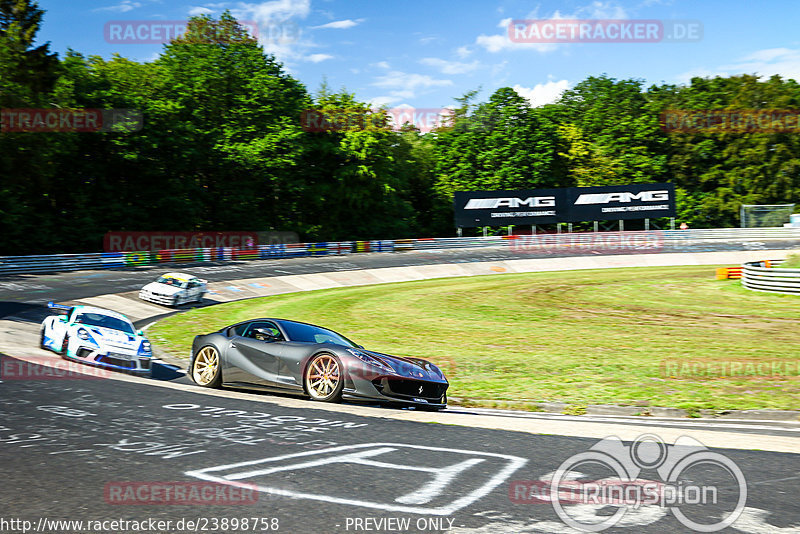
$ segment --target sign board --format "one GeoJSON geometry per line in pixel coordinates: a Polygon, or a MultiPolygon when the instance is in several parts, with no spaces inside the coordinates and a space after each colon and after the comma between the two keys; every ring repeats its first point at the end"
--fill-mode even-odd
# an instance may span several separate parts
{"type": "Polygon", "coordinates": [[[568,222],[654,218],[675,216],[675,199],[674,184],[668,183],[657,183],[655,184],[635,184],[615,186],[569,188],[567,192],[567,211],[561,220],[568,222]]]}
{"type": "Polygon", "coordinates": [[[675,217],[675,199],[674,184],[665,183],[612,186],[542,189],[454,192],[455,225],[462,227],[549,224],[561,222],[570,222],[675,217]]]}
{"type": "Polygon", "coordinates": [[[558,211],[563,209],[563,205],[565,201],[565,189],[536,189],[534,190],[512,190],[455,192],[454,199],[455,220],[458,227],[497,226],[529,224],[548,224],[559,222],[557,215],[558,211]]]}

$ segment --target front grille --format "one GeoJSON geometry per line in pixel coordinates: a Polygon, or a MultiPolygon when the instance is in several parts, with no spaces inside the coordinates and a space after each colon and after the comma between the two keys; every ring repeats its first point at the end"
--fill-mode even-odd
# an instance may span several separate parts
{"type": "Polygon", "coordinates": [[[439,400],[446,392],[448,385],[444,383],[428,382],[413,380],[390,378],[383,377],[372,381],[376,388],[385,395],[390,396],[414,397],[432,400],[439,400]]]}
{"type": "Polygon", "coordinates": [[[96,359],[96,361],[113,365],[124,368],[135,368],[135,362],[128,360],[124,360],[117,358],[109,356],[101,356],[96,359]]]}

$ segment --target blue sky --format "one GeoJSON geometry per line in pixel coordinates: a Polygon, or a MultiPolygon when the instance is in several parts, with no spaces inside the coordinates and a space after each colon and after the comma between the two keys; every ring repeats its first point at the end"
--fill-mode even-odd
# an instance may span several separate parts
{"type": "Polygon", "coordinates": [[[217,15],[229,8],[239,20],[255,21],[261,32],[260,41],[313,93],[325,78],[333,89],[346,88],[361,100],[391,107],[407,105],[417,108],[438,108],[454,104],[454,98],[479,87],[481,101],[499,87],[509,86],[538,105],[554,100],[560,92],[591,75],[607,74],[616,78],[638,78],[650,83],[686,83],[692,75],[755,73],[766,76],[776,74],[800,80],[800,5],[794,0],[754,2],[726,0],[554,1],[409,0],[272,0],[268,1],[120,0],[38,0],[46,14],[38,40],[51,42],[51,48],[62,55],[68,48],[109,58],[114,51],[133,60],[148,61],[158,56],[162,44],[113,44],[103,30],[114,21],[181,21],[193,14],[217,15]],[[508,19],[554,19],[692,20],[702,23],[702,39],[690,42],[668,43],[583,43],[523,44],[507,39],[508,19]]]}

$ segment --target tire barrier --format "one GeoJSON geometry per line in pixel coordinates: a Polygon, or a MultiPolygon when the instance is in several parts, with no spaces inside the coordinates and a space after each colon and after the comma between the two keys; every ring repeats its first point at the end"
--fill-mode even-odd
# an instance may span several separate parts
{"type": "Polygon", "coordinates": [[[580,233],[571,233],[451,238],[429,238],[276,244],[237,248],[228,247],[175,249],[166,250],[0,257],[0,274],[24,274],[131,267],[158,264],[291,258],[296,257],[342,255],[354,253],[378,253],[416,250],[470,248],[505,246],[527,251],[526,247],[538,250],[544,247],[551,252],[569,249],[581,249],[602,244],[604,253],[638,252],[643,248],[651,252],[691,250],[708,243],[725,243],[763,245],[759,240],[779,239],[800,242],[800,228],[729,228],[721,229],[580,233]],[[634,244],[621,251],[609,249],[609,243],[634,244]]]}
{"type": "Polygon", "coordinates": [[[742,263],[742,274],[741,278],[743,287],[751,290],[793,294],[800,295],[800,269],[777,268],[784,260],[766,260],[764,261],[742,263]]]}

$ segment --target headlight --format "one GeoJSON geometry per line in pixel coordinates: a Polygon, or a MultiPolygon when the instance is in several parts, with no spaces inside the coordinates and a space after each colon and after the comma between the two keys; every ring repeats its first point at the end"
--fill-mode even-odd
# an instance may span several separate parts
{"type": "Polygon", "coordinates": [[[381,369],[394,374],[396,372],[390,365],[371,356],[363,352],[356,349],[349,348],[345,349],[351,354],[363,362],[381,369]]]}
{"type": "Polygon", "coordinates": [[[139,351],[138,351],[140,355],[148,356],[151,355],[152,351],[151,345],[149,341],[145,340],[141,343],[140,347],[139,351]]]}
{"type": "Polygon", "coordinates": [[[77,336],[82,340],[90,340],[91,338],[87,330],[83,328],[79,328],[77,332],[77,336]]]}
{"type": "Polygon", "coordinates": [[[434,364],[430,364],[430,370],[434,372],[433,373],[439,377],[444,379],[445,378],[442,371],[435,365],[434,364]]]}

